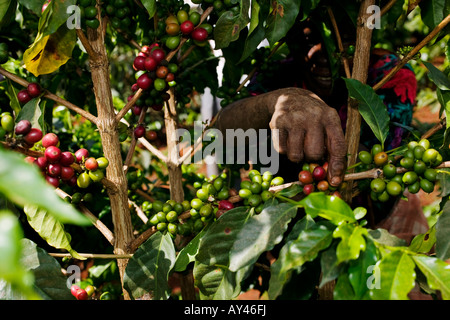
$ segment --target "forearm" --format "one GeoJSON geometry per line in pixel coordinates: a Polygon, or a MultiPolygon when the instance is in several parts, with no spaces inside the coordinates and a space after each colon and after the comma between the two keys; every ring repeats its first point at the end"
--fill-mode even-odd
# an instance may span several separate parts
{"type": "Polygon", "coordinates": [[[241,129],[245,130],[252,129],[268,129],[270,120],[272,115],[269,111],[267,98],[267,94],[261,94],[263,95],[253,96],[239,100],[221,109],[215,124],[216,128],[224,133],[226,129],[241,129]]]}

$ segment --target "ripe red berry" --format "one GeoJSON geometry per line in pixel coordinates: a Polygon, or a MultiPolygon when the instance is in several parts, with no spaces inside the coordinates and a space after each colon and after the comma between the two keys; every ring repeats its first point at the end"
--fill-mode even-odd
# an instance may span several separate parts
{"type": "Polygon", "coordinates": [[[61,168],[62,168],[60,164],[58,163],[52,163],[48,165],[48,170],[47,168],[48,174],[49,176],[54,177],[59,177],[61,173],[61,168]]]}
{"type": "Polygon", "coordinates": [[[18,135],[25,135],[29,133],[32,127],[31,122],[28,120],[22,120],[18,122],[15,127],[15,133],[18,135]]]}
{"type": "Polygon", "coordinates": [[[194,25],[192,21],[189,20],[185,20],[180,26],[180,30],[184,36],[189,34],[193,31],[195,26],[194,25]]]}
{"type": "Polygon", "coordinates": [[[156,49],[152,49],[151,53],[151,57],[153,57],[158,63],[162,61],[165,57],[165,51],[160,48],[154,48],[156,49]]]}
{"type": "Polygon", "coordinates": [[[326,177],[326,172],[322,166],[318,166],[316,167],[315,167],[312,174],[315,181],[321,181],[325,179],[326,177]]]}
{"type": "Polygon", "coordinates": [[[75,175],[73,175],[72,178],[68,179],[70,180],[65,181],[66,184],[71,187],[75,187],[77,184],[77,176],[75,175]]]}
{"type": "Polygon", "coordinates": [[[138,78],[137,83],[140,88],[144,90],[145,90],[149,89],[152,85],[153,83],[153,79],[146,73],[144,73],[138,78]]]}
{"type": "Polygon", "coordinates": [[[76,294],[77,301],[78,300],[86,300],[88,299],[88,295],[86,291],[83,289],[79,289],[76,294]]]}
{"type": "Polygon", "coordinates": [[[62,166],[61,169],[60,176],[62,180],[67,181],[74,177],[75,173],[74,169],[72,167],[68,166],[62,166]]]}
{"type": "Polygon", "coordinates": [[[49,146],[51,147],[46,148],[45,153],[44,152],[46,158],[49,163],[55,163],[59,161],[61,156],[61,151],[58,147],[54,146],[49,146]]]}
{"type": "Polygon", "coordinates": [[[27,144],[32,145],[42,139],[43,134],[41,130],[37,128],[31,128],[29,132],[29,133],[24,136],[24,140],[27,144]]]}
{"type": "Polygon", "coordinates": [[[87,170],[93,171],[97,169],[98,168],[98,164],[97,160],[93,157],[87,158],[84,164],[87,170]]]}
{"type": "Polygon", "coordinates": [[[136,70],[145,70],[145,62],[146,58],[142,56],[137,56],[134,61],[133,66],[136,70]]]}
{"type": "Polygon", "coordinates": [[[73,154],[71,152],[67,151],[63,152],[61,154],[60,162],[62,166],[69,166],[75,162],[75,158],[73,154]]]}
{"type": "Polygon", "coordinates": [[[59,139],[57,135],[53,133],[47,133],[42,139],[42,143],[43,147],[47,148],[51,146],[57,146],[59,142],[59,139]]]}
{"type": "Polygon", "coordinates": [[[305,195],[308,195],[314,191],[314,189],[315,189],[313,184],[308,184],[303,187],[303,191],[305,195]]]}
{"type": "Polygon", "coordinates": [[[221,210],[230,210],[234,208],[234,204],[232,203],[228,200],[221,200],[218,205],[218,209],[221,210]]]}
{"type": "Polygon", "coordinates": [[[31,83],[27,86],[27,90],[29,94],[32,98],[38,97],[41,93],[41,89],[39,85],[40,84],[35,83],[31,83]]]}
{"type": "Polygon", "coordinates": [[[191,35],[192,39],[196,40],[197,41],[204,41],[207,39],[208,35],[208,34],[207,30],[201,27],[199,27],[192,31],[191,35]]]}
{"type": "Polygon", "coordinates": [[[72,285],[71,288],[71,293],[75,298],[77,293],[77,291],[81,288],[76,285],[72,285]]]}
{"type": "Polygon", "coordinates": [[[146,130],[144,125],[141,124],[139,125],[135,128],[134,133],[135,138],[140,138],[144,136],[146,130]]]}
{"type": "Polygon", "coordinates": [[[299,180],[301,183],[305,185],[310,184],[313,182],[313,176],[311,172],[306,170],[302,170],[299,174],[299,180]]]}
{"type": "Polygon", "coordinates": [[[134,92],[138,91],[139,87],[137,84],[138,83],[134,83],[131,88],[132,91],[134,92]]]}
{"type": "Polygon", "coordinates": [[[75,152],[75,157],[77,162],[79,163],[83,162],[83,160],[87,159],[89,156],[89,151],[83,147],[75,152]]]}
{"type": "Polygon", "coordinates": [[[158,62],[155,58],[151,57],[147,57],[144,62],[144,64],[145,70],[152,71],[154,71],[156,68],[158,64],[158,62]]]}
{"type": "Polygon", "coordinates": [[[132,109],[133,114],[138,116],[139,115],[141,114],[143,108],[140,106],[134,105],[132,109]]]}
{"type": "Polygon", "coordinates": [[[175,80],[175,76],[174,73],[168,73],[166,77],[165,76],[165,80],[167,83],[171,82],[175,80]]]}
{"type": "Polygon", "coordinates": [[[17,93],[17,96],[19,103],[24,104],[25,104],[31,100],[32,99],[27,90],[25,88],[17,93]]]}
{"type": "Polygon", "coordinates": [[[56,188],[60,187],[59,186],[59,178],[48,176],[50,175],[46,175],[45,178],[47,182],[56,188]]]}
{"type": "Polygon", "coordinates": [[[34,163],[43,171],[47,168],[48,162],[46,157],[38,157],[35,161],[34,163]]]}

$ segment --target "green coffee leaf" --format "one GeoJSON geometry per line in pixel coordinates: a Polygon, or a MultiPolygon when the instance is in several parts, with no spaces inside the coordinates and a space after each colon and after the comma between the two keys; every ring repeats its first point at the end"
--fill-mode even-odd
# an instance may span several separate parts
{"type": "Polygon", "coordinates": [[[448,201],[444,206],[443,210],[436,223],[434,227],[436,231],[435,237],[436,245],[436,257],[442,260],[450,259],[450,204],[448,201]]]}
{"type": "Polygon", "coordinates": [[[299,204],[303,206],[307,214],[311,215],[312,219],[313,217],[320,216],[328,220],[337,225],[344,221],[351,222],[355,222],[356,219],[352,210],[348,204],[343,200],[337,197],[328,196],[321,192],[316,193],[312,193],[300,201],[299,204]]]}
{"type": "Polygon", "coordinates": [[[271,11],[268,18],[267,17],[266,37],[269,42],[271,46],[284,37],[293,25],[299,13],[300,7],[300,1],[278,0],[272,2],[272,6],[271,11]]]}
{"type": "Polygon", "coordinates": [[[175,263],[175,249],[171,237],[169,233],[163,234],[160,232],[155,232],[145,243],[140,246],[128,263],[125,271],[124,282],[124,287],[132,297],[136,299],[149,292],[153,300],[164,300],[168,298],[171,292],[168,283],[169,274],[175,263]]]}
{"type": "Polygon", "coordinates": [[[141,0],[142,5],[143,5],[148,12],[149,14],[149,19],[151,19],[154,15],[156,12],[156,0],[141,0]]]}
{"type": "Polygon", "coordinates": [[[389,131],[389,126],[390,118],[386,107],[381,99],[370,86],[366,85],[355,79],[344,79],[350,96],[359,102],[359,110],[361,115],[369,126],[377,139],[383,147],[389,131]]]}
{"type": "Polygon", "coordinates": [[[425,256],[421,255],[417,255],[412,257],[414,261],[424,275],[426,276],[428,284],[431,288],[440,291],[444,300],[450,300],[450,265],[439,259],[432,257],[425,256]]]}
{"type": "Polygon", "coordinates": [[[82,260],[86,259],[78,254],[75,250],[73,250],[70,244],[70,236],[65,232],[63,224],[57,220],[54,216],[50,214],[44,209],[39,209],[38,207],[31,205],[24,205],[24,211],[27,216],[27,219],[31,227],[50,245],[56,248],[60,249],[64,249],[68,251],[74,258],[82,260]]]}
{"type": "Polygon", "coordinates": [[[220,49],[225,48],[232,42],[238,39],[241,30],[245,28],[248,24],[250,20],[248,13],[250,8],[250,0],[241,0],[240,9],[240,13],[237,15],[230,11],[227,11],[220,15],[220,16],[216,23],[214,30],[215,49],[220,49]]]}
{"type": "Polygon", "coordinates": [[[188,264],[195,261],[195,257],[198,252],[200,241],[206,231],[204,228],[200,233],[199,233],[178,253],[173,270],[177,272],[180,272],[185,270],[188,264]]]}
{"type": "Polygon", "coordinates": [[[407,295],[411,291],[415,284],[416,275],[414,270],[415,264],[409,255],[400,250],[392,252],[385,256],[376,264],[375,268],[379,268],[379,271],[374,272],[375,276],[379,278],[379,286],[375,285],[370,291],[370,298],[376,300],[404,300],[408,299],[407,295]]]}
{"type": "Polygon", "coordinates": [[[333,235],[334,238],[342,238],[338,245],[336,252],[339,263],[340,262],[357,259],[359,256],[361,251],[364,251],[366,247],[366,242],[364,236],[367,232],[366,229],[359,226],[355,226],[350,224],[341,224],[334,230],[333,235]]]}
{"type": "Polygon", "coordinates": [[[282,273],[298,267],[309,261],[314,260],[318,255],[320,251],[326,248],[331,244],[333,231],[331,226],[329,224],[321,223],[316,223],[309,228],[301,232],[297,239],[289,242],[285,244],[286,249],[285,254],[279,256],[279,262],[282,266],[280,269],[282,273]]]}
{"type": "Polygon", "coordinates": [[[26,268],[33,273],[35,278],[34,287],[35,291],[44,299],[65,300],[75,300],[71,293],[67,283],[68,278],[61,272],[61,267],[60,263],[43,249],[38,247],[34,242],[28,239],[22,239],[21,243],[23,248],[23,251],[21,261],[26,268]]]}
{"type": "Polygon", "coordinates": [[[271,250],[277,244],[282,240],[284,232],[287,230],[287,225],[297,213],[297,206],[287,203],[282,203],[275,206],[270,206],[264,209],[260,214],[252,216],[238,234],[232,247],[230,253],[230,257],[229,270],[236,271],[243,267],[253,264],[263,252],[271,250]]]}
{"type": "Polygon", "coordinates": [[[230,299],[236,297],[240,290],[240,281],[245,274],[245,268],[233,273],[228,269],[230,253],[237,236],[253,212],[245,207],[238,207],[228,211],[211,225],[201,240],[194,267],[194,277],[196,286],[198,287],[202,296],[206,299],[230,299]]]}

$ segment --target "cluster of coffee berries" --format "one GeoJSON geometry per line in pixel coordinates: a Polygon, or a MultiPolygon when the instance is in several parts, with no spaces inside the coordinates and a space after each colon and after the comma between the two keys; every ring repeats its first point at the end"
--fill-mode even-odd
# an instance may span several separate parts
{"type": "Polygon", "coordinates": [[[370,181],[371,197],[374,201],[386,202],[392,197],[401,196],[406,189],[411,193],[414,194],[422,190],[427,193],[433,192],[437,178],[437,172],[435,167],[441,164],[443,160],[441,154],[435,149],[430,147],[430,143],[426,138],[419,141],[413,141],[409,142],[408,147],[404,154],[400,156],[390,156],[382,149],[381,145],[377,144],[372,147],[371,152],[367,151],[361,151],[358,156],[365,169],[376,167],[382,170],[383,175],[370,181]]]}
{"type": "Polygon", "coordinates": [[[29,148],[33,147],[35,143],[39,142],[42,139],[43,135],[42,131],[38,128],[33,128],[31,122],[28,120],[21,120],[16,124],[14,126],[14,121],[12,116],[9,114],[7,114],[2,117],[2,128],[4,123],[5,125],[4,130],[11,133],[13,129],[16,136],[16,142],[20,144],[25,148],[29,148]]]}
{"type": "Polygon", "coordinates": [[[34,157],[30,156],[26,157],[26,161],[37,165],[44,175],[47,182],[57,188],[62,182],[71,187],[87,188],[91,182],[100,182],[104,177],[104,170],[109,164],[108,160],[103,157],[96,159],[93,157],[89,157],[89,152],[86,148],[81,148],[74,153],[67,151],[62,151],[59,147],[60,142],[58,136],[53,133],[48,133],[42,137],[42,131],[41,133],[42,140],[41,143],[44,149],[44,155],[39,157],[34,157]],[[81,172],[76,171],[77,164],[81,172]]]}
{"type": "Polygon", "coordinates": [[[199,46],[204,46],[209,36],[212,32],[213,28],[210,24],[206,23],[199,24],[202,16],[197,12],[192,10],[191,14],[184,10],[180,10],[175,14],[170,14],[165,20],[165,28],[166,36],[163,37],[165,46],[169,49],[172,50],[176,49],[180,43],[182,37],[186,37],[192,39],[195,44],[199,46]]]}
{"type": "Polygon", "coordinates": [[[0,43],[0,64],[3,64],[7,62],[9,58],[8,47],[9,46],[5,43],[0,43]]]}
{"type": "Polygon", "coordinates": [[[136,9],[135,5],[133,0],[105,0],[102,4],[104,11],[109,18],[111,22],[112,27],[116,29],[121,29],[119,30],[125,31],[129,30],[133,22],[132,16],[136,9]]]}
{"type": "Polygon", "coordinates": [[[163,232],[168,231],[173,237],[177,234],[187,236],[199,232],[204,226],[204,222],[197,218],[182,220],[178,217],[185,212],[191,211],[191,203],[187,200],[185,200],[180,203],[170,200],[164,202],[157,200],[150,204],[143,205],[143,211],[150,215],[149,224],[156,227],[157,230],[163,232]]]}
{"type": "Polygon", "coordinates": [[[243,204],[253,207],[256,213],[260,213],[263,209],[264,203],[273,197],[273,193],[269,189],[269,187],[282,185],[284,183],[284,179],[278,176],[274,178],[271,172],[267,171],[262,174],[257,170],[250,170],[247,177],[251,180],[242,180],[240,184],[240,189],[238,194],[243,200],[243,204]]]}
{"type": "Polygon", "coordinates": [[[37,83],[29,83],[26,89],[20,90],[17,94],[17,98],[20,104],[24,105],[34,98],[39,97],[42,93],[40,85],[37,83]]]}
{"type": "MultiPolygon", "coordinates": [[[[140,89],[144,91],[132,108],[132,111],[135,116],[139,116],[142,112],[148,108],[159,111],[163,108],[164,102],[168,100],[170,96],[167,91],[170,86],[176,86],[175,75],[179,67],[174,63],[168,63],[166,59],[166,52],[156,43],[149,46],[144,46],[134,61],[133,66],[135,70],[141,73],[136,82],[132,87],[133,94],[128,97],[128,102],[132,99],[136,91],[140,89]]],[[[138,123],[135,128],[134,135],[137,138],[143,137],[146,133],[146,128],[143,123],[138,123]]]]}
{"type": "Polygon", "coordinates": [[[336,196],[341,197],[341,195],[337,188],[330,186],[327,180],[328,162],[325,162],[321,165],[314,163],[304,163],[298,177],[302,187],[303,187],[303,192],[306,196],[315,191],[324,192],[336,196]]]}
{"type": "Polygon", "coordinates": [[[71,294],[78,300],[87,300],[92,296],[95,291],[95,288],[91,285],[86,286],[84,289],[76,285],[72,285],[71,288],[71,294]]]}
{"type": "Polygon", "coordinates": [[[164,203],[158,200],[151,203],[143,203],[142,208],[146,214],[150,215],[149,224],[156,227],[158,230],[163,232],[167,230],[170,234],[174,236],[178,234],[186,236],[195,234],[202,230],[205,225],[218,218],[227,211],[235,207],[228,199],[232,193],[225,182],[227,178],[226,172],[218,176],[213,176],[208,179],[203,177],[194,183],[193,185],[196,190],[196,196],[190,201],[185,199],[181,204],[169,199],[164,203]]]}
{"type": "Polygon", "coordinates": [[[78,0],[77,3],[79,6],[81,10],[81,17],[83,18],[82,22],[88,27],[93,29],[97,29],[99,27],[100,23],[97,17],[98,13],[96,6],[96,0],[78,0]]]}

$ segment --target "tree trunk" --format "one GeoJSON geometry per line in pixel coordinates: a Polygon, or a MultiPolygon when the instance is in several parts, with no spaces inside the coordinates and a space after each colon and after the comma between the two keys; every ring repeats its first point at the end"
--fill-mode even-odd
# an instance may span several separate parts
{"type": "MultiPolygon", "coordinates": [[[[367,26],[367,20],[373,13],[367,13],[367,8],[375,3],[375,0],[364,0],[361,4],[357,22],[356,48],[353,63],[352,78],[365,83],[367,79],[369,62],[370,61],[372,29],[367,26]]],[[[361,117],[358,107],[357,101],[349,98],[346,131],[345,137],[349,155],[347,165],[349,167],[356,163],[360,139],[361,117]]],[[[351,204],[352,197],[353,181],[348,181],[348,187],[344,195],[345,200],[351,204]]]]}
{"type": "MultiPolygon", "coordinates": [[[[121,148],[113,103],[110,85],[110,76],[109,63],[107,55],[102,32],[103,27],[101,23],[99,28],[95,30],[88,27],[88,38],[91,45],[96,54],[95,56],[90,56],[90,65],[95,96],[98,114],[98,128],[102,141],[104,156],[110,161],[106,171],[106,176],[113,184],[115,188],[108,188],[108,194],[110,198],[112,218],[114,226],[114,254],[124,254],[129,253],[128,247],[130,243],[134,238],[130,212],[128,205],[128,189],[126,177],[123,168],[123,162],[121,154],[121,148]]],[[[123,279],[128,259],[117,259],[119,271],[123,287],[123,279]]],[[[130,298],[126,290],[123,290],[124,298],[128,300],[130,298]]]]}

